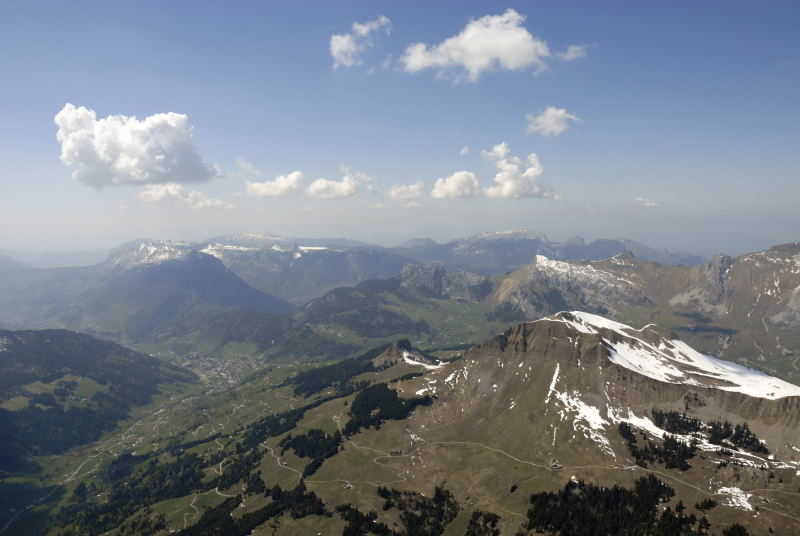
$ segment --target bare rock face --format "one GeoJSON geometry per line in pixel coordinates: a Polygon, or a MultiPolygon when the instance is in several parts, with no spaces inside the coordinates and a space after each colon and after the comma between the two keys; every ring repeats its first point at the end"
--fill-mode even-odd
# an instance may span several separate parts
{"type": "Polygon", "coordinates": [[[427,291],[432,295],[439,297],[443,296],[444,288],[444,280],[446,272],[442,264],[438,263],[433,263],[429,264],[407,264],[403,266],[401,273],[401,285],[407,288],[414,288],[427,291]]]}
{"type": "Polygon", "coordinates": [[[408,264],[403,267],[401,274],[401,283],[403,287],[416,289],[425,291],[435,297],[461,299],[477,301],[483,299],[491,290],[491,280],[487,277],[475,273],[445,270],[444,266],[438,262],[429,264],[408,264]]]}
{"type": "Polygon", "coordinates": [[[568,309],[578,309],[605,314],[615,312],[624,306],[648,304],[648,299],[643,291],[643,285],[637,273],[619,269],[631,263],[631,255],[618,255],[607,261],[599,261],[578,263],[553,260],[538,254],[533,263],[515,272],[503,280],[490,297],[496,304],[508,303],[531,318],[568,309]]]}

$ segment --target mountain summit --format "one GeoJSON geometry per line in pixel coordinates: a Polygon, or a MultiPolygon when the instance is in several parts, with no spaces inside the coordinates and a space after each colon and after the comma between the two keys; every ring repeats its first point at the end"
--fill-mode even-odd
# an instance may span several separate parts
{"type": "MultiPolygon", "coordinates": [[[[800,387],[763,373],[698,352],[680,340],[664,334],[652,323],[637,329],[592,313],[563,312],[516,326],[465,353],[462,359],[429,373],[421,386],[439,398],[423,424],[441,423],[435,436],[441,439],[455,433],[466,441],[494,439],[534,457],[544,452],[575,462],[600,458],[624,459],[628,454],[615,428],[622,422],[660,438],[669,432],[653,422],[654,411],[685,412],[703,422],[747,423],[782,464],[800,469],[795,448],[800,445],[800,387]]],[[[746,464],[765,464],[766,458],[732,448],[732,455],[746,464]]],[[[708,441],[708,428],[702,428],[695,439],[712,452],[721,447],[708,441]]]]}

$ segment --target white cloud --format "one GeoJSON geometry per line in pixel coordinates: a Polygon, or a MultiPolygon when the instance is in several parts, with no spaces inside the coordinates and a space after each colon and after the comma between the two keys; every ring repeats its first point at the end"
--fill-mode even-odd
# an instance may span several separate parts
{"type": "Polygon", "coordinates": [[[443,199],[468,198],[476,196],[480,191],[478,180],[474,173],[467,171],[458,171],[447,177],[440,178],[435,181],[431,194],[432,198],[443,199]]]}
{"type": "Polygon", "coordinates": [[[551,190],[538,182],[538,178],[543,174],[543,168],[536,154],[531,152],[524,163],[519,157],[510,154],[510,150],[507,144],[503,142],[494,146],[489,150],[482,151],[482,157],[494,162],[497,169],[493,185],[486,189],[487,196],[495,198],[559,198],[551,190]]]}
{"type": "Polygon", "coordinates": [[[279,176],[272,180],[258,182],[246,181],[246,190],[249,195],[260,197],[281,197],[291,193],[299,189],[302,182],[303,173],[299,171],[292,171],[294,172],[279,176]]]}
{"type": "Polygon", "coordinates": [[[363,189],[370,191],[372,190],[372,180],[370,176],[365,173],[352,170],[344,170],[344,175],[339,181],[322,178],[318,178],[311,183],[305,192],[310,196],[320,199],[338,199],[350,197],[354,195],[363,189]]]}
{"type": "Polygon", "coordinates": [[[494,70],[519,70],[532,67],[538,71],[546,70],[547,66],[544,60],[550,53],[546,42],[535,37],[522,25],[526,17],[512,9],[507,9],[502,15],[489,15],[470,21],[459,34],[451,37],[436,45],[430,46],[424,43],[416,43],[408,46],[401,60],[406,72],[416,72],[426,69],[436,69],[443,72],[449,69],[464,68],[470,81],[476,81],[483,72],[494,70]]]}
{"type": "Polygon", "coordinates": [[[332,34],[330,41],[329,50],[334,61],[333,68],[346,67],[352,67],[361,63],[361,54],[368,48],[373,46],[372,34],[383,29],[388,35],[391,30],[391,20],[384,16],[380,16],[373,20],[362,23],[353,23],[351,33],[341,34],[332,34]]]}
{"type": "Polygon", "coordinates": [[[357,191],[357,183],[350,177],[344,177],[341,181],[337,181],[323,178],[319,178],[313,181],[308,187],[307,192],[309,196],[321,199],[335,199],[353,196],[357,191]]]}
{"type": "Polygon", "coordinates": [[[568,129],[570,121],[580,121],[575,115],[569,113],[566,109],[548,106],[540,115],[527,115],[528,124],[527,131],[530,133],[536,133],[545,136],[558,136],[568,129]]]}
{"type": "Polygon", "coordinates": [[[470,150],[469,146],[465,146],[459,151],[459,155],[464,156],[468,154],[469,154],[470,150]]]}
{"type": "Polygon", "coordinates": [[[639,196],[641,197],[635,197],[634,201],[638,204],[642,206],[647,208],[651,208],[658,207],[659,203],[651,199],[639,196]]]}
{"type": "Polygon", "coordinates": [[[172,183],[164,183],[160,184],[147,184],[137,196],[142,200],[148,202],[177,201],[185,204],[194,209],[215,208],[230,209],[234,207],[231,204],[221,200],[210,198],[203,192],[187,190],[182,184],[172,183]]]}
{"type": "Polygon", "coordinates": [[[587,55],[587,45],[576,45],[572,44],[574,45],[569,45],[565,51],[556,54],[558,58],[564,61],[568,62],[577,60],[583,58],[587,55]]]}
{"type": "Polygon", "coordinates": [[[264,172],[250,162],[244,159],[237,159],[236,164],[239,171],[238,175],[242,176],[246,182],[245,189],[247,194],[257,197],[282,197],[300,189],[303,177],[303,173],[299,171],[294,171],[284,175],[278,176],[272,180],[259,180],[264,178],[264,172]]]}
{"type": "Polygon", "coordinates": [[[415,201],[421,198],[424,193],[424,184],[421,180],[417,182],[410,184],[391,186],[389,193],[389,197],[397,201],[403,202],[408,205],[415,204],[415,201]]]}
{"type": "Polygon", "coordinates": [[[58,127],[57,139],[61,146],[60,160],[73,170],[72,177],[94,188],[123,184],[150,184],[206,181],[219,175],[219,171],[213,166],[206,164],[196,150],[192,140],[192,130],[188,116],[171,112],[155,114],[142,119],[121,115],[110,115],[98,120],[95,111],[67,103],[53,120],[58,127]]]}

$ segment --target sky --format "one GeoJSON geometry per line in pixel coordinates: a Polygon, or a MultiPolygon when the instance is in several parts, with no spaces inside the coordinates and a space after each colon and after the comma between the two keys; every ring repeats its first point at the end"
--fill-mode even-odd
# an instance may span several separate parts
{"type": "Polygon", "coordinates": [[[232,232],[265,232],[295,236],[343,236],[389,245],[423,235],[440,241],[486,231],[527,228],[561,241],[573,236],[638,239],[650,245],[705,254],[736,253],[800,239],[798,137],[800,70],[800,12],[794,2],[344,2],[11,2],[0,5],[0,251],[30,251],[104,248],[141,237],[195,240],[232,232]]]}

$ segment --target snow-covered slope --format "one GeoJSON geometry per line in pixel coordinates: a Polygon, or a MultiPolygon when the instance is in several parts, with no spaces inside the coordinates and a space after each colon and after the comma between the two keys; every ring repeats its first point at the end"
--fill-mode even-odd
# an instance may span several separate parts
{"type": "MultiPolygon", "coordinates": [[[[590,286],[597,285],[615,287],[637,287],[636,283],[609,271],[599,269],[591,264],[581,264],[555,260],[542,255],[537,255],[534,264],[529,268],[546,274],[553,278],[571,282],[578,285],[590,286]]],[[[617,263],[624,263],[624,257],[616,256],[611,259],[617,263]]]]}
{"type": "Polygon", "coordinates": [[[258,248],[227,244],[224,244],[215,242],[207,245],[200,252],[216,257],[224,262],[226,253],[231,252],[240,252],[257,251],[258,248]]]}
{"type": "Polygon", "coordinates": [[[133,242],[124,245],[112,252],[105,264],[117,268],[130,268],[141,265],[160,263],[181,258],[194,250],[188,243],[166,240],[151,240],[147,239],[133,242]]]}
{"type": "Polygon", "coordinates": [[[595,314],[575,311],[562,313],[542,319],[536,322],[561,322],[569,325],[581,333],[600,335],[609,350],[609,359],[616,364],[660,382],[710,388],[741,393],[752,397],[763,398],[772,400],[792,396],[800,396],[800,387],[765,373],[700,353],[680,340],[661,337],[652,325],[637,329],[595,314]]]}

